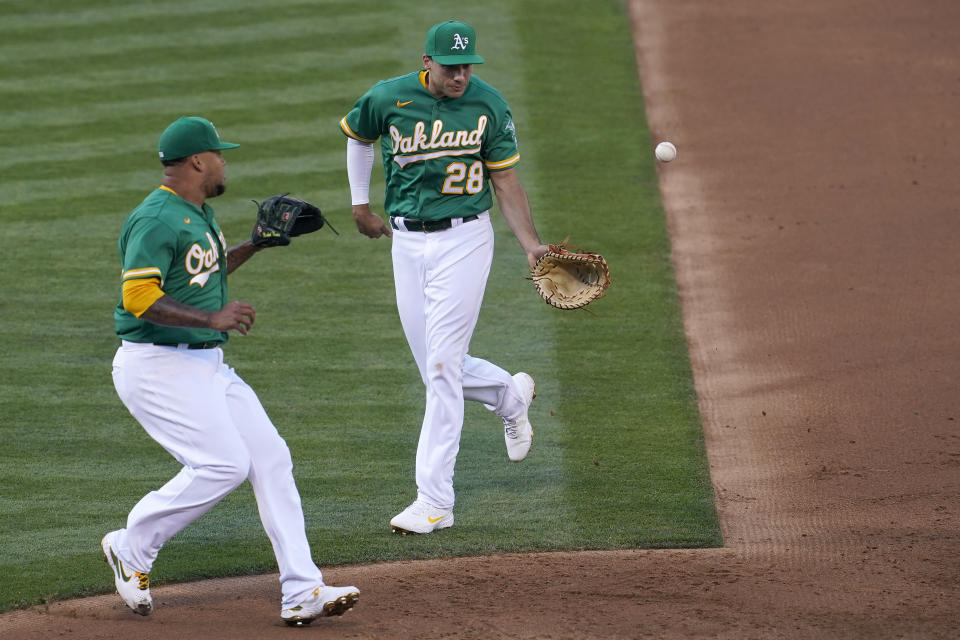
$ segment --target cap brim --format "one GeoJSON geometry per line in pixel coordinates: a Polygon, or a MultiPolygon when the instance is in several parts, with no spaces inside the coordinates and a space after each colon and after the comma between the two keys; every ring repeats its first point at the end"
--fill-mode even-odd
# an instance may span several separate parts
{"type": "Polygon", "coordinates": [[[440,64],[447,65],[470,64],[484,64],[484,59],[477,55],[442,55],[440,56],[430,56],[434,61],[440,64]]]}
{"type": "Polygon", "coordinates": [[[211,150],[223,150],[237,148],[241,145],[238,144],[225,142],[221,142],[218,146],[215,147],[211,150]]]}

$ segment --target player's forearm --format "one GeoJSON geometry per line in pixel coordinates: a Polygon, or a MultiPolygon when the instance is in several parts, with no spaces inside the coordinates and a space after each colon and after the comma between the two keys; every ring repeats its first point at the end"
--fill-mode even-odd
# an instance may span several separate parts
{"type": "Polygon", "coordinates": [[[509,227],[514,234],[523,249],[528,253],[534,252],[541,243],[533,222],[529,204],[525,191],[512,169],[507,171],[492,174],[493,185],[499,207],[509,227]]]}
{"type": "Polygon", "coordinates": [[[155,324],[166,326],[190,328],[204,328],[224,332],[235,330],[246,336],[255,319],[255,309],[249,303],[234,301],[228,303],[216,312],[199,309],[183,303],[165,294],[155,302],[141,317],[155,324]]]}
{"type": "Polygon", "coordinates": [[[262,248],[254,246],[250,240],[244,242],[228,249],[227,254],[227,273],[229,274],[234,271],[262,248]]]}
{"type": "Polygon", "coordinates": [[[210,328],[213,312],[203,310],[183,303],[167,295],[159,298],[142,314],[141,318],[158,325],[174,327],[199,328],[210,328]]]}

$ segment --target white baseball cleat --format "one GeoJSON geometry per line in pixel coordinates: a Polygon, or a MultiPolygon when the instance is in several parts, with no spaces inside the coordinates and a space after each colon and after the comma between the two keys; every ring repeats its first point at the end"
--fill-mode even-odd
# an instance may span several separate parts
{"type": "Polygon", "coordinates": [[[149,574],[127,569],[119,558],[113,545],[113,541],[117,532],[113,531],[105,535],[101,542],[104,560],[110,567],[113,572],[116,589],[126,605],[136,613],[145,616],[150,614],[154,608],[149,588],[149,574]]]}
{"type": "Polygon", "coordinates": [[[451,527],[454,523],[454,518],[452,510],[440,509],[418,499],[390,521],[390,525],[395,532],[406,534],[427,534],[439,529],[451,527]]]}
{"type": "Polygon", "coordinates": [[[533,431],[528,418],[529,407],[536,396],[534,379],[526,372],[519,372],[512,377],[524,400],[525,405],[521,414],[514,418],[503,418],[505,442],[509,459],[515,462],[522,461],[527,455],[532,445],[533,431]]]}
{"type": "Polygon", "coordinates": [[[285,623],[291,626],[303,626],[308,625],[318,617],[341,616],[356,605],[359,599],[359,591],[355,586],[341,587],[336,587],[321,585],[314,590],[311,596],[296,606],[281,611],[281,617],[285,623]]]}

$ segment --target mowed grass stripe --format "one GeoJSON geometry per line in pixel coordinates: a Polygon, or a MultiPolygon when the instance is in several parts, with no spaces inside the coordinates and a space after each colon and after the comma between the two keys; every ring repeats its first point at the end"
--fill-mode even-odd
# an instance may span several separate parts
{"type": "Polygon", "coordinates": [[[358,65],[356,59],[375,58],[391,50],[370,37],[367,44],[346,52],[343,47],[318,45],[311,36],[303,39],[302,46],[292,41],[290,49],[280,51],[241,47],[233,54],[225,58],[221,47],[209,47],[201,43],[191,49],[193,54],[209,54],[210,59],[200,66],[193,67],[185,61],[178,60],[179,48],[157,47],[111,63],[111,69],[103,70],[105,56],[98,53],[78,54],[70,63],[51,66],[48,62],[39,63],[32,69],[19,69],[5,76],[0,65],[0,88],[12,102],[7,103],[9,109],[32,107],[37,103],[49,102],[52,95],[60,94],[60,102],[100,102],[108,95],[111,99],[124,96],[124,91],[149,94],[164,92],[188,93],[197,89],[212,91],[224,88],[217,83],[234,82],[240,74],[247,85],[283,86],[284,80],[290,76],[300,77],[304,68],[315,68],[318,82],[328,75],[350,74],[369,70],[366,63],[358,65]],[[165,64],[163,58],[175,59],[165,64]]]}
{"type": "MultiPolygon", "coordinates": [[[[21,148],[28,159],[10,157],[0,158],[0,170],[6,170],[5,177],[12,181],[57,178],[66,175],[77,177],[87,175],[101,174],[104,166],[127,170],[137,167],[153,166],[159,162],[156,149],[157,136],[131,138],[126,136],[114,144],[111,140],[103,138],[93,140],[87,145],[56,145],[39,153],[36,148],[21,148]]],[[[244,147],[254,148],[265,157],[273,155],[288,155],[292,152],[303,153],[305,149],[326,149],[330,144],[340,146],[344,137],[331,127],[319,122],[304,123],[299,131],[293,130],[268,138],[256,138],[231,133],[229,140],[235,140],[244,147]],[[309,136],[312,144],[306,145],[303,140],[309,136]]]]}
{"type": "Polygon", "coordinates": [[[18,166],[27,171],[22,177],[29,178],[31,166],[47,162],[72,162],[108,157],[112,148],[115,153],[137,157],[143,154],[155,156],[158,136],[172,120],[181,115],[202,113],[214,120],[225,140],[235,138],[241,143],[258,144],[263,153],[280,152],[296,153],[323,146],[335,140],[343,141],[338,124],[341,116],[350,108],[346,100],[333,99],[329,103],[305,101],[297,104],[277,103],[266,105],[270,109],[250,110],[249,106],[234,108],[203,108],[206,100],[177,109],[174,102],[167,106],[156,104],[152,112],[133,110],[129,112],[118,111],[113,117],[79,124],[0,132],[0,140],[9,150],[17,149],[18,153],[0,157],[0,167],[8,167],[12,173],[4,175],[10,179],[18,166]],[[267,142],[284,143],[282,148],[266,146],[267,142]]]}
{"type": "MultiPolygon", "coordinates": [[[[25,61],[4,64],[0,57],[0,80],[10,83],[4,87],[11,90],[22,88],[31,89],[37,85],[32,81],[32,76],[45,76],[53,72],[75,83],[82,82],[91,71],[105,67],[115,68],[118,74],[141,72],[144,79],[149,79],[154,69],[162,71],[165,66],[171,66],[170,72],[181,71],[183,81],[189,81],[193,73],[205,78],[207,65],[217,65],[226,59],[234,63],[229,70],[222,71],[228,75],[241,76],[252,67],[258,66],[255,60],[266,61],[272,57],[294,54],[319,70],[331,70],[357,57],[344,50],[344,44],[354,40],[354,36],[341,33],[336,35],[310,34],[288,38],[284,42],[288,47],[277,51],[272,39],[261,34],[254,39],[252,31],[250,39],[225,43],[213,43],[201,40],[196,42],[178,43],[159,41],[140,41],[139,46],[122,51],[105,51],[113,40],[107,37],[95,46],[84,48],[82,42],[70,47],[70,57],[51,66],[49,60],[25,61]],[[196,59],[206,59],[203,65],[196,64],[196,59]],[[185,49],[190,51],[190,58],[184,55],[185,49]]],[[[363,43],[358,48],[373,47],[375,54],[383,44],[383,37],[388,31],[376,26],[357,35],[363,43]]]]}
{"type": "MultiPolygon", "coordinates": [[[[45,179],[56,179],[67,175],[75,177],[101,174],[105,166],[124,171],[140,167],[156,167],[159,162],[156,149],[158,135],[127,135],[111,138],[104,131],[98,136],[82,143],[75,142],[34,147],[12,147],[18,153],[0,157],[0,167],[9,181],[45,179]]],[[[327,151],[333,146],[340,148],[345,145],[345,139],[334,119],[293,122],[279,122],[274,128],[255,125],[239,127],[229,125],[220,127],[223,139],[240,143],[243,151],[230,155],[237,157],[227,159],[231,162],[250,157],[248,150],[259,158],[295,155],[327,151]]],[[[219,122],[234,122],[231,117],[219,122]]]]}
{"type": "MultiPolygon", "coordinates": [[[[96,45],[102,42],[104,33],[109,33],[116,46],[127,46],[138,38],[145,41],[165,39],[174,42],[186,42],[197,36],[208,37],[220,32],[215,38],[223,43],[231,33],[237,34],[263,27],[264,33],[278,34],[277,29],[290,28],[290,36],[312,32],[318,35],[339,35],[367,24],[382,24],[386,15],[386,9],[371,4],[358,10],[355,3],[333,2],[298,2],[284,4],[277,2],[246,3],[248,2],[161,3],[131,2],[109,10],[32,14],[9,13],[9,6],[0,6],[4,20],[0,25],[0,35],[5,36],[0,51],[20,51],[19,47],[47,43],[64,44],[68,43],[96,45]]],[[[54,48],[45,54],[37,48],[36,55],[57,56],[60,52],[54,48]]]]}
{"type": "MultiPolygon", "coordinates": [[[[5,141],[7,146],[13,146],[24,132],[23,128],[32,125],[58,128],[58,139],[67,139],[71,127],[79,129],[91,124],[103,123],[106,130],[122,134],[144,129],[145,117],[162,113],[165,120],[171,114],[202,110],[209,112],[243,111],[251,113],[257,123],[271,119],[271,108],[302,107],[303,111],[321,114],[328,110],[343,114],[351,107],[356,98],[351,91],[357,91],[353,83],[331,78],[317,78],[310,76],[299,80],[304,83],[293,90],[288,90],[289,83],[277,83],[268,79],[262,83],[246,85],[240,77],[234,83],[226,82],[217,90],[203,88],[189,92],[182,87],[172,87],[158,95],[137,95],[133,97],[114,97],[106,92],[98,102],[79,105],[64,103],[49,107],[36,107],[7,112],[0,122],[0,136],[6,131],[13,137],[5,141]],[[138,116],[124,120],[123,115],[138,116]],[[118,130],[117,126],[129,128],[118,130]]],[[[282,121],[284,113],[272,117],[276,121],[282,121]]],[[[304,113],[297,114],[297,119],[303,119],[304,113]]]]}
{"type": "MultiPolygon", "coordinates": [[[[130,171],[114,172],[110,181],[104,181],[103,175],[95,173],[82,177],[54,177],[47,179],[25,180],[0,183],[0,200],[10,205],[33,202],[56,192],[82,193],[88,195],[105,194],[117,189],[132,189],[158,183],[162,176],[158,159],[153,166],[130,171]]],[[[303,155],[280,154],[275,157],[265,156],[247,161],[228,158],[228,181],[246,182],[248,186],[264,176],[314,174],[319,175],[328,171],[346,171],[340,166],[345,156],[345,147],[319,149],[303,155]]],[[[263,144],[269,148],[269,141],[263,144]]]]}
{"type": "Polygon", "coordinates": [[[196,0],[189,2],[178,0],[162,0],[147,2],[140,0],[85,1],[78,7],[78,3],[70,3],[54,10],[34,11],[39,3],[28,1],[5,0],[0,6],[0,34],[10,37],[26,34],[35,37],[38,33],[58,37],[64,34],[88,31],[95,33],[113,30],[121,26],[146,34],[152,33],[167,20],[169,25],[204,21],[214,24],[231,24],[252,23],[281,16],[298,16],[313,19],[318,18],[318,8],[322,8],[321,16],[333,15],[346,17],[363,15],[380,16],[389,9],[382,3],[366,3],[358,10],[357,3],[340,0],[231,0],[227,6],[222,0],[196,0]]]}
{"type": "MultiPolygon", "coordinates": [[[[283,34],[283,42],[293,48],[301,48],[311,41],[315,49],[331,49],[358,36],[368,37],[371,32],[369,19],[341,18],[311,21],[295,18],[270,21],[264,24],[244,24],[233,26],[212,25],[208,23],[185,23],[165,34],[162,28],[149,34],[122,32],[113,33],[108,37],[68,37],[42,43],[34,42],[0,45],[0,60],[17,60],[18,65],[54,60],[69,67],[79,67],[84,58],[92,57],[113,59],[120,63],[124,58],[147,59],[159,52],[178,49],[182,52],[188,47],[193,60],[202,58],[192,57],[207,52],[274,50],[279,34],[283,34]]],[[[379,27],[372,33],[385,33],[385,27],[379,27]]]]}

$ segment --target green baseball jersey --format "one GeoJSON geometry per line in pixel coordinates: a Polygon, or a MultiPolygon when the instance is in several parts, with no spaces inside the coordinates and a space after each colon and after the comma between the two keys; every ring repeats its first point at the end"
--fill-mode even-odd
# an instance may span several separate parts
{"type": "Polygon", "coordinates": [[[497,90],[476,76],[472,77],[463,95],[457,98],[436,98],[426,87],[426,70],[379,82],[358,100],[340,124],[343,134],[369,144],[380,138],[386,185],[384,208],[388,215],[433,220],[473,215],[491,208],[492,202],[489,172],[512,168],[520,159],[513,120],[507,103],[497,90]]]}
{"type": "MultiPolygon", "coordinates": [[[[227,303],[227,251],[224,237],[214,218],[214,211],[207,203],[200,209],[163,186],[152,192],[133,210],[124,223],[119,240],[119,248],[122,266],[121,284],[131,279],[159,278],[164,293],[185,304],[205,310],[217,311],[227,303]]],[[[137,317],[123,309],[122,297],[114,312],[116,334],[123,339],[134,342],[173,343],[226,342],[228,333],[209,329],[170,327],[158,325],[137,317]]]]}

